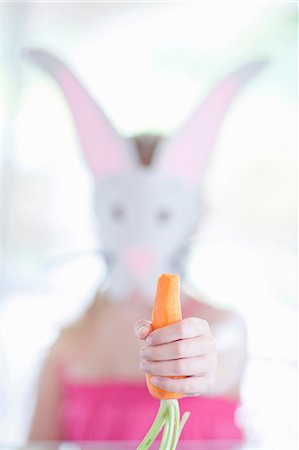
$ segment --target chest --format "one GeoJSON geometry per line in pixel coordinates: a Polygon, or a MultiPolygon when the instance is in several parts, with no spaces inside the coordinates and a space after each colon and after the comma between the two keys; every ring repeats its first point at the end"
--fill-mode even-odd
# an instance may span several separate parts
{"type": "Polygon", "coordinates": [[[121,379],[125,378],[132,379],[144,379],[143,373],[139,370],[140,360],[139,352],[144,343],[137,339],[134,333],[134,323],[142,317],[134,312],[126,311],[119,311],[116,313],[112,310],[106,311],[95,320],[91,321],[87,327],[77,347],[74,351],[68,365],[72,376],[81,379],[121,379]]]}

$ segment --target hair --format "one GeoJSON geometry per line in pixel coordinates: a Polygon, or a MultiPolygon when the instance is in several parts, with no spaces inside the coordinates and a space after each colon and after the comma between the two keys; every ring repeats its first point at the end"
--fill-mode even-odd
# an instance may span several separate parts
{"type": "Polygon", "coordinates": [[[142,134],[140,135],[134,136],[130,139],[134,142],[139,159],[141,165],[145,166],[149,166],[151,164],[153,156],[157,147],[157,144],[161,141],[161,136],[152,134],[142,134]]]}

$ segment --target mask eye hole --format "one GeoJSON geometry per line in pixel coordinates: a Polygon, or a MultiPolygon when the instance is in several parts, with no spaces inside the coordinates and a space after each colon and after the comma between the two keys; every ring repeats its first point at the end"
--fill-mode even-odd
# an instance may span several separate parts
{"type": "Polygon", "coordinates": [[[169,222],[170,218],[171,218],[171,214],[169,210],[165,209],[161,209],[158,213],[157,215],[157,219],[159,223],[165,223],[169,222]]]}
{"type": "Polygon", "coordinates": [[[124,208],[120,205],[116,205],[111,208],[111,215],[114,220],[119,222],[123,220],[125,217],[125,212],[124,208]]]}

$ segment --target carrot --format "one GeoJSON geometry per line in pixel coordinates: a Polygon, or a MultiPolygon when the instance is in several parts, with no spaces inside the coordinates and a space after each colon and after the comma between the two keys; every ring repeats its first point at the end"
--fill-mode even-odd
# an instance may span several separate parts
{"type": "MultiPolygon", "coordinates": [[[[180,279],[179,275],[169,274],[162,274],[158,279],[156,294],[152,314],[152,326],[153,330],[166,326],[181,320],[182,318],[180,299],[180,279]]],[[[183,394],[165,391],[155,386],[151,383],[151,379],[152,375],[147,374],[146,377],[147,386],[149,391],[152,396],[158,399],[178,399],[183,397],[183,394]]]]}
{"type": "MultiPolygon", "coordinates": [[[[151,382],[151,375],[147,374],[146,377],[147,386],[150,394],[155,398],[160,399],[160,407],[155,419],[150,429],[136,450],[147,450],[152,444],[164,426],[163,436],[160,446],[160,450],[175,450],[182,430],[190,414],[189,412],[185,413],[180,420],[180,412],[178,399],[183,397],[183,394],[166,391],[154,386],[151,382]]],[[[158,280],[152,315],[152,326],[153,330],[172,324],[182,319],[179,288],[180,282],[179,275],[169,274],[162,274],[158,280]]]]}

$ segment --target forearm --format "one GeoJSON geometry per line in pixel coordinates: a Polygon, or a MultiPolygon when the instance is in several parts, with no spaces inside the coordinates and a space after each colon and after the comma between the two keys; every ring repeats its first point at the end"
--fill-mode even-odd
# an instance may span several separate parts
{"type": "Polygon", "coordinates": [[[215,379],[213,384],[209,392],[209,395],[216,396],[228,395],[232,393],[238,394],[239,388],[245,368],[246,361],[245,350],[243,354],[239,352],[231,350],[233,351],[222,352],[218,357],[218,361],[215,379]]]}
{"type": "Polygon", "coordinates": [[[216,339],[217,357],[217,367],[214,382],[208,395],[226,395],[232,393],[232,392],[237,393],[242,379],[246,364],[247,356],[247,344],[246,329],[244,323],[238,318],[233,318],[229,327],[223,327],[215,330],[214,335],[216,339]]]}

